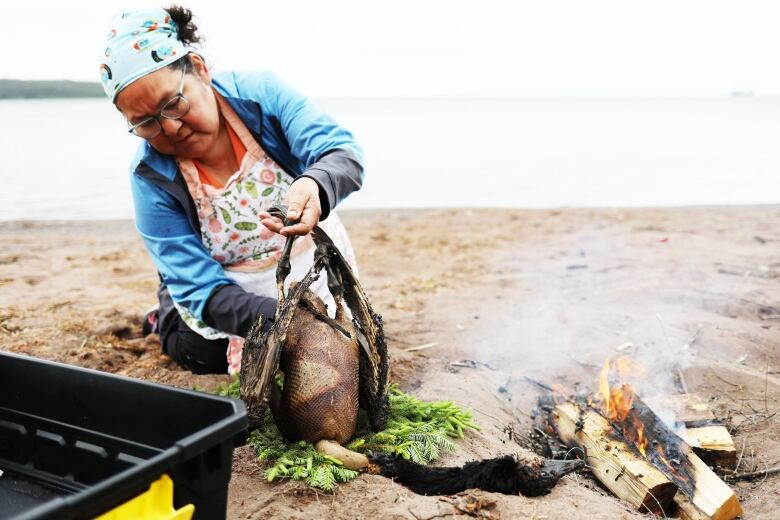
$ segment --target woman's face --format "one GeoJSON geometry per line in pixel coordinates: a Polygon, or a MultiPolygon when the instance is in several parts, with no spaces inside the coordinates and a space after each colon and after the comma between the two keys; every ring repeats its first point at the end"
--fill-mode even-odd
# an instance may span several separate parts
{"type": "MultiPolygon", "coordinates": [[[[197,55],[191,55],[192,65],[188,64],[183,86],[183,95],[189,103],[189,110],[181,119],[173,120],[160,117],[162,131],[155,137],[147,140],[160,153],[194,159],[202,157],[212,146],[218,136],[220,121],[216,100],[210,86],[211,78],[203,60],[197,55]]],[[[166,67],[136,80],[121,91],[118,95],[115,103],[117,107],[132,125],[152,116],[158,116],[163,105],[177,94],[183,72],[166,67]]]]}

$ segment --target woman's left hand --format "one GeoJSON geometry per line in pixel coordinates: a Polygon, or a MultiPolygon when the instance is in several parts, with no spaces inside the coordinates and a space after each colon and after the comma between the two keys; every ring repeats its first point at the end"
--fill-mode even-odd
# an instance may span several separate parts
{"type": "Polygon", "coordinates": [[[287,219],[291,221],[297,221],[297,223],[285,227],[280,219],[272,216],[266,212],[260,212],[261,223],[270,230],[285,236],[298,235],[307,235],[318,223],[322,213],[319,195],[319,186],[312,178],[304,177],[292,183],[285,198],[288,208],[287,219]]]}

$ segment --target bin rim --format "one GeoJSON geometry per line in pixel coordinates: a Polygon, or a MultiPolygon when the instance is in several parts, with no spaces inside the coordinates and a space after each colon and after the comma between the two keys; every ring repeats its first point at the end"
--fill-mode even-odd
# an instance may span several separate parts
{"type": "Polygon", "coordinates": [[[24,361],[32,361],[43,364],[52,366],[59,367],[78,372],[82,372],[93,376],[114,379],[118,379],[128,382],[149,386],[199,398],[204,398],[216,401],[220,401],[233,405],[235,413],[245,413],[245,407],[243,401],[235,398],[213,394],[196,390],[183,388],[118,374],[93,369],[33,356],[0,350],[0,357],[6,357],[18,359],[24,361]]]}
{"type": "Polygon", "coordinates": [[[232,410],[227,416],[208,426],[193,433],[177,439],[171,439],[171,445],[140,464],[127,468],[76,493],[51,499],[14,517],[14,520],[33,520],[69,517],[76,512],[80,515],[88,510],[91,518],[103,513],[143,492],[172,466],[188,460],[210,446],[216,446],[229,440],[233,443],[245,434],[247,427],[245,403],[238,399],[163,384],[26,355],[0,350],[0,361],[5,357],[27,362],[32,362],[86,374],[92,377],[123,380],[128,383],[152,387],[197,399],[222,402],[231,406],[232,410]]]}

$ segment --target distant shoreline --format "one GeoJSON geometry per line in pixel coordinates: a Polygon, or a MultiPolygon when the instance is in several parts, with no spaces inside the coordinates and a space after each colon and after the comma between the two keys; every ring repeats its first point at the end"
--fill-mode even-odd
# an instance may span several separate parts
{"type": "MultiPolygon", "coordinates": [[[[438,102],[470,100],[487,100],[491,101],[533,99],[569,99],[573,100],[588,99],[633,99],[666,98],[684,99],[695,98],[705,99],[714,98],[730,98],[745,99],[778,97],[780,92],[757,92],[751,89],[741,89],[694,92],[682,90],[625,90],[607,89],[602,91],[590,90],[570,90],[551,88],[542,90],[536,89],[522,89],[515,92],[505,91],[474,93],[424,94],[395,96],[382,94],[374,95],[327,95],[311,96],[316,101],[339,101],[343,100],[358,101],[396,101],[400,99],[410,101],[438,102]]],[[[0,99],[104,98],[105,94],[99,82],[63,80],[30,80],[0,79],[0,99]]]]}
{"type": "MultiPolygon", "coordinates": [[[[544,208],[491,206],[451,207],[401,207],[379,208],[338,208],[339,215],[346,218],[358,220],[376,218],[384,219],[405,215],[411,218],[419,214],[436,215],[440,214],[453,215],[468,213],[483,213],[499,219],[512,215],[532,216],[537,215],[577,217],[575,216],[598,214],[602,215],[629,214],[644,218],[649,215],[658,215],[662,214],[671,216],[686,213],[705,215],[718,214],[735,216],[747,212],[779,214],[780,207],[779,203],[765,203],[747,204],[702,204],[663,206],[605,206],[601,207],[585,206],[569,206],[544,208]]],[[[83,232],[100,232],[108,229],[115,230],[124,227],[134,229],[134,217],[118,218],[66,218],[62,219],[32,218],[17,218],[5,219],[0,216],[0,235],[17,230],[25,230],[33,232],[56,232],[76,228],[83,232]]]]}
{"type": "Polygon", "coordinates": [[[97,98],[106,96],[100,84],[96,82],[84,82],[65,80],[20,80],[0,79],[0,99],[36,99],[59,98],[97,98]]]}

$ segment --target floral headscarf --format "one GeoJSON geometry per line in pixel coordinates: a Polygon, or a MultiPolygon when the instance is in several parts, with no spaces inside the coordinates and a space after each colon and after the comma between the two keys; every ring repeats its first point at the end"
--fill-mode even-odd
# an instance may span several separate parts
{"type": "Polygon", "coordinates": [[[186,55],[189,51],[177,37],[178,29],[168,13],[160,8],[149,8],[120,14],[112,20],[103,57],[100,66],[102,84],[106,93],[113,102],[120,91],[134,81],[152,72],[162,68],[186,55]]]}

